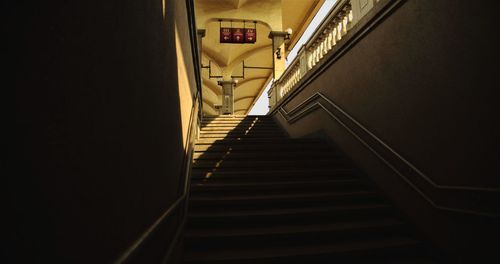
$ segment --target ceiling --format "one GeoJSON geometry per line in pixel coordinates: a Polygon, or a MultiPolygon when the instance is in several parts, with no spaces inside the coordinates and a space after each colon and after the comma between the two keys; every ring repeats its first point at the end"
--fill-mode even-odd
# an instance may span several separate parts
{"type": "Polygon", "coordinates": [[[234,114],[239,115],[247,114],[272,77],[272,41],[268,37],[270,31],[283,31],[290,27],[294,32],[289,43],[289,49],[293,46],[307,26],[314,15],[325,0],[195,0],[196,19],[198,29],[205,29],[205,36],[202,40],[202,65],[207,67],[210,63],[210,70],[202,67],[203,105],[204,113],[208,115],[218,115],[213,105],[222,103],[222,90],[216,81],[233,79],[238,81],[234,91],[234,114]],[[230,27],[232,19],[232,27],[254,27],[254,20],[257,31],[257,41],[253,44],[233,44],[219,43],[219,32],[220,24],[219,19],[223,19],[222,27],[230,27]],[[236,76],[243,76],[243,60],[246,67],[253,67],[244,69],[244,79],[236,76]],[[218,78],[212,76],[223,76],[218,78]]]}

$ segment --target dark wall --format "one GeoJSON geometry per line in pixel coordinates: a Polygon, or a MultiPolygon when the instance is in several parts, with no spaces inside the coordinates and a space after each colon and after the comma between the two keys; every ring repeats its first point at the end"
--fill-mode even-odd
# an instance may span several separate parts
{"type": "Polygon", "coordinates": [[[179,180],[184,151],[180,115],[175,45],[173,1],[167,0],[165,19],[162,15],[162,1],[85,0],[63,1],[57,0],[10,4],[8,18],[17,52],[14,65],[16,96],[16,126],[15,155],[17,159],[16,169],[8,178],[7,188],[12,212],[8,214],[14,225],[9,230],[9,242],[16,250],[10,251],[9,262],[17,263],[110,263],[137,239],[173,202],[179,196],[179,180]]]}
{"type": "MultiPolygon", "coordinates": [[[[468,1],[431,1],[410,0],[401,2],[400,6],[284,106],[289,111],[318,91],[325,95],[414,165],[437,184],[464,187],[497,188],[496,192],[442,190],[420,182],[418,174],[406,175],[437,203],[449,205],[454,208],[469,203],[468,209],[481,211],[483,202],[491,204],[490,211],[500,212],[498,205],[493,199],[497,199],[500,186],[498,155],[500,131],[497,122],[498,102],[499,42],[496,36],[498,5],[492,2],[479,4],[468,1]]],[[[301,137],[321,131],[358,163],[375,182],[385,190],[426,235],[441,247],[455,254],[472,256],[486,261],[496,255],[494,245],[498,245],[500,218],[493,218],[436,209],[337,122],[321,110],[317,110],[290,125],[280,114],[274,113],[276,118],[293,137],[301,137]]]]}

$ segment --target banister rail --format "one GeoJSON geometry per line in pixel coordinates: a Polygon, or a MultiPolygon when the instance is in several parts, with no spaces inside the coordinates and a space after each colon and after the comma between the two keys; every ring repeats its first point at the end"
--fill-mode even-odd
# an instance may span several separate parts
{"type": "Polygon", "coordinates": [[[379,0],[338,0],[327,16],[323,20],[315,31],[312,36],[299,50],[295,58],[279,79],[274,81],[268,92],[268,96],[271,109],[284,97],[293,90],[296,85],[309,71],[314,70],[316,65],[320,62],[327,53],[331,52],[347,33],[351,29],[352,29],[363,16],[368,13],[379,0]]]}

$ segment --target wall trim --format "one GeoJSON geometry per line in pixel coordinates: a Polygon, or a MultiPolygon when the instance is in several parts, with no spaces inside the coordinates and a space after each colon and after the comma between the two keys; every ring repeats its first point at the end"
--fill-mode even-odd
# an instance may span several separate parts
{"type": "Polygon", "coordinates": [[[287,111],[282,105],[276,110],[289,124],[293,124],[302,118],[317,110],[322,109],[332,118],[336,121],[386,165],[392,170],[422,197],[435,208],[448,211],[492,217],[500,218],[500,213],[494,212],[476,210],[469,208],[460,208],[442,205],[434,199],[427,193],[437,190],[447,191],[446,194],[455,196],[457,192],[472,192],[476,195],[483,193],[490,195],[500,195],[500,188],[491,188],[453,185],[443,185],[435,182],[414,165],[406,159],[350,115],[331,100],[318,91],[291,110],[287,111]],[[409,175],[416,175],[417,179],[410,180],[409,175]],[[422,186],[416,186],[426,184],[428,191],[424,191],[422,186]],[[417,180],[421,184],[416,184],[417,180]]]}

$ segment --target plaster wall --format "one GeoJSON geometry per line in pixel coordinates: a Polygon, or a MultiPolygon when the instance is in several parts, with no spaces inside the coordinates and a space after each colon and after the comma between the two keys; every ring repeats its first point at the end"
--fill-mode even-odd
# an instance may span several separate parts
{"type": "Polygon", "coordinates": [[[16,171],[7,177],[8,214],[11,224],[7,236],[10,246],[7,263],[110,263],[126,250],[178,197],[188,121],[192,104],[191,99],[194,88],[191,50],[187,28],[185,1],[149,1],[87,0],[63,1],[58,0],[47,2],[12,2],[9,6],[8,24],[13,33],[12,38],[20,51],[12,64],[16,98],[15,145],[16,171]]]}
{"type": "MultiPolygon", "coordinates": [[[[438,184],[467,187],[500,188],[498,154],[500,132],[495,120],[498,106],[497,74],[500,42],[493,36],[497,30],[496,19],[498,7],[479,5],[470,1],[425,1],[410,0],[401,2],[400,6],[285,105],[285,109],[290,110],[317,92],[321,92],[404,157],[438,184]]],[[[321,110],[317,110],[290,125],[276,112],[275,117],[292,137],[325,136],[342,149],[378,184],[421,230],[423,235],[431,239],[435,244],[453,254],[476,260],[489,261],[496,258],[494,246],[498,244],[499,230],[498,219],[444,211],[435,209],[337,122],[321,110]]],[[[470,194],[469,202],[481,205],[480,194],[470,194]]],[[[499,195],[490,192],[487,196],[490,202],[499,195]]],[[[444,196],[445,191],[437,190],[437,197],[444,196]]]]}

